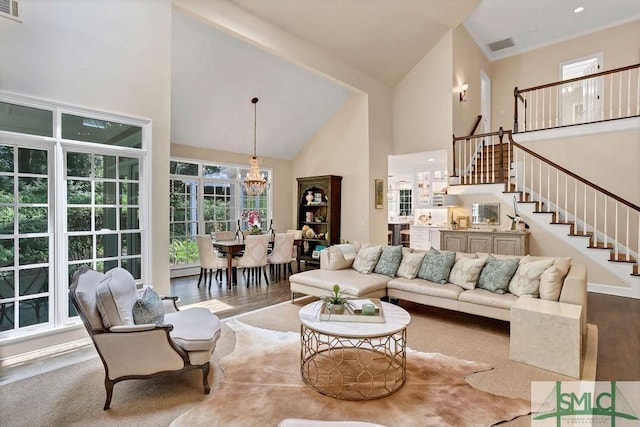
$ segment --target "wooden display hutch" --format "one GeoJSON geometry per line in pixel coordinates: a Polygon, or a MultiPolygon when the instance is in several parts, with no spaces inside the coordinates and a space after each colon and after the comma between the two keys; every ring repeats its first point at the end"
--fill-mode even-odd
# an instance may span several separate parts
{"type": "Polygon", "coordinates": [[[298,208],[297,225],[298,229],[308,228],[312,230],[314,237],[308,237],[303,231],[303,243],[301,259],[307,264],[319,264],[318,249],[340,242],[341,191],[342,176],[327,175],[321,176],[297,178],[298,184],[298,208]]]}

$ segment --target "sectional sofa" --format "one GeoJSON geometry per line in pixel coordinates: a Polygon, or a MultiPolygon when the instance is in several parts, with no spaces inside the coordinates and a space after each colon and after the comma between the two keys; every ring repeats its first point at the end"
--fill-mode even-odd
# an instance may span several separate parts
{"type": "Polygon", "coordinates": [[[519,298],[536,298],[582,306],[582,332],[586,332],[587,286],[587,273],[585,264],[571,264],[571,258],[561,257],[504,256],[492,254],[480,254],[456,253],[432,250],[424,252],[407,250],[400,247],[366,245],[361,248],[347,245],[335,245],[320,252],[320,269],[303,271],[290,276],[292,302],[296,293],[320,297],[326,296],[334,284],[339,284],[345,295],[351,297],[387,297],[391,299],[403,300],[502,320],[510,321],[510,309],[519,298]]]}

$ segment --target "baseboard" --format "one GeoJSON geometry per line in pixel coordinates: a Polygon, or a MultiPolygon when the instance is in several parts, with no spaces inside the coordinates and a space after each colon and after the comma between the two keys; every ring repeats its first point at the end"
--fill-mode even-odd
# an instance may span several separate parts
{"type": "Polygon", "coordinates": [[[640,299],[640,291],[634,291],[634,289],[625,287],[608,285],[598,284],[593,283],[589,283],[587,288],[588,292],[625,297],[629,298],[640,299]]]}

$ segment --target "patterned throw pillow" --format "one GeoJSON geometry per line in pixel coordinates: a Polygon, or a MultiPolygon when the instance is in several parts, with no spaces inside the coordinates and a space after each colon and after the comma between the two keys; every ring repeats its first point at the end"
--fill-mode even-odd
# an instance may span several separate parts
{"type": "Polygon", "coordinates": [[[508,288],[511,279],[517,270],[519,263],[519,259],[497,259],[490,255],[489,255],[484,266],[481,271],[477,283],[477,287],[488,290],[495,293],[504,294],[508,288]]]}
{"type": "Polygon", "coordinates": [[[455,262],[456,254],[455,252],[447,252],[441,253],[432,248],[425,256],[418,273],[418,277],[430,281],[443,284],[447,282],[451,269],[455,262]]]}
{"type": "Polygon", "coordinates": [[[460,257],[455,262],[451,270],[448,281],[465,289],[471,290],[475,288],[477,280],[486,260],[482,258],[476,258],[460,257]]]}
{"type": "Polygon", "coordinates": [[[359,250],[353,263],[352,268],[361,273],[366,274],[371,273],[374,269],[380,256],[382,249],[382,245],[365,245],[359,250]]]}
{"type": "Polygon", "coordinates": [[[425,253],[419,252],[414,253],[406,253],[404,254],[400,265],[396,273],[398,277],[404,277],[402,278],[412,279],[416,277],[419,269],[424,259],[425,253]]]}
{"type": "Polygon", "coordinates": [[[540,278],[544,271],[554,263],[554,259],[550,258],[532,262],[521,262],[526,259],[521,260],[516,272],[510,282],[508,288],[509,292],[517,296],[528,295],[535,297],[539,297],[540,278]]]}
{"type": "Polygon", "coordinates": [[[164,319],[164,307],[161,299],[158,294],[149,287],[147,287],[144,292],[141,298],[137,300],[133,307],[133,316],[135,324],[161,324],[164,319]]]}
{"type": "Polygon", "coordinates": [[[382,274],[390,277],[394,277],[399,267],[402,260],[403,256],[402,246],[390,246],[382,249],[382,252],[373,272],[375,273],[382,274]]]}

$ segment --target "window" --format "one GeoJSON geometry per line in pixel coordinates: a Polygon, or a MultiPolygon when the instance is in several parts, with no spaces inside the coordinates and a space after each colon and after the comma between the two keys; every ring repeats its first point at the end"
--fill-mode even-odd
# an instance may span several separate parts
{"type": "Polygon", "coordinates": [[[400,216],[409,216],[413,215],[412,200],[412,190],[408,189],[399,190],[399,202],[400,216]]]}
{"type": "MultiPolygon", "coordinates": [[[[263,219],[261,227],[266,232],[271,217],[270,208],[271,193],[269,190],[259,196],[247,196],[240,179],[246,175],[248,169],[235,165],[213,164],[185,159],[173,159],[170,164],[170,262],[173,267],[193,266],[198,262],[198,254],[195,236],[199,234],[208,234],[219,231],[235,231],[239,228],[246,228],[241,219],[241,212],[251,210],[259,210],[263,219]]],[[[270,170],[263,170],[264,176],[270,176],[270,170]]]]}
{"type": "Polygon", "coordinates": [[[107,116],[97,117],[72,107],[42,102],[24,101],[18,97],[0,100],[0,339],[17,337],[61,327],[78,322],[77,315],[68,298],[68,287],[75,271],[83,264],[103,272],[117,265],[126,268],[138,279],[142,279],[145,271],[144,232],[142,217],[145,151],[141,149],[149,122],[119,117],[115,122],[107,116]],[[53,129],[60,129],[63,138],[57,138],[53,129]]]}

